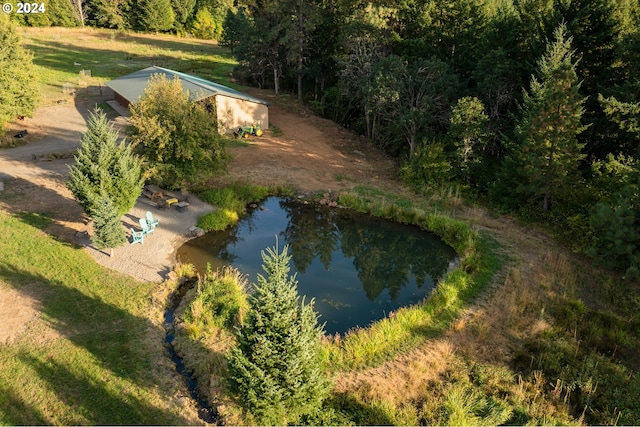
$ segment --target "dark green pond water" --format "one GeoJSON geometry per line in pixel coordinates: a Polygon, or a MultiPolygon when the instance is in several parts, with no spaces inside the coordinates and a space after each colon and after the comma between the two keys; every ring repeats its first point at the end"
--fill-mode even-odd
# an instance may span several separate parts
{"type": "Polygon", "coordinates": [[[227,265],[233,265],[249,276],[249,281],[255,284],[257,273],[263,273],[260,251],[268,247],[274,247],[276,234],[281,248],[287,243],[292,257],[291,273],[297,272],[298,290],[306,299],[315,298],[315,309],[321,314],[320,323],[326,322],[325,330],[328,334],[343,333],[354,327],[365,327],[401,307],[419,302],[429,294],[438,280],[456,261],[455,251],[438,237],[413,226],[404,225],[364,215],[345,209],[335,209],[303,204],[294,200],[272,197],[262,202],[263,209],[257,209],[238,223],[237,227],[221,232],[212,232],[187,242],[176,252],[180,261],[193,263],[201,273],[209,262],[214,269],[227,265]]]}

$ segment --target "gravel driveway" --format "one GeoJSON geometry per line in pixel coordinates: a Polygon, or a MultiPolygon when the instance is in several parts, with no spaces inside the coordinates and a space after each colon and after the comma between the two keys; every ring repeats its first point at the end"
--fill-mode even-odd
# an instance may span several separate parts
{"type": "MultiPolygon", "coordinates": [[[[178,213],[177,208],[157,209],[148,198],[141,196],[133,209],[122,218],[128,234],[131,226],[139,230],[138,221],[149,209],[160,221],[159,227],[145,238],[144,244],[129,244],[115,249],[113,257],[92,247],[89,236],[88,219],[64,184],[68,176],[68,165],[73,164],[73,158],[68,156],[80,146],[80,137],[86,130],[86,120],[94,104],[102,100],[97,99],[84,104],[64,103],[38,109],[32,118],[27,118],[21,125],[28,129],[30,136],[36,140],[24,146],[0,150],[0,191],[9,195],[4,201],[0,200],[0,208],[14,214],[21,211],[46,212],[52,216],[54,222],[45,231],[80,245],[99,263],[107,267],[130,275],[142,281],[161,281],[171,269],[176,260],[174,254],[177,247],[189,238],[189,228],[195,226],[199,215],[212,211],[213,207],[202,202],[193,195],[188,196],[190,205],[186,211],[178,213]]],[[[116,129],[122,130],[125,122],[121,116],[113,120],[116,129]]]]}

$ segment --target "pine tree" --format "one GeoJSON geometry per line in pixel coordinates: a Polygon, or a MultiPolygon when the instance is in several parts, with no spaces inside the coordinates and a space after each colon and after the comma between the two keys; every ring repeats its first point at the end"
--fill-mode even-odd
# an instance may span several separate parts
{"type": "Polygon", "coordinates": [[[81,146],[75,158],[76,164],[70,167],[70,178],[66,185],[88,214],[92,211],[100,196],[104,194],[111,200],[116,207],[119,217],[130,210],[141,193],[144,183],[142,175],[142,161],[132,153],[131,147],[123,142],[117,143],[118,134],[108,122],[105,114],[97,108],[90,115],[87,132],[81,137],[81,146]]]}
{"type": "Polygon", "coordinates": [[[143,29],[149,31],[166,31],[172,28],[175,18],[175,14],[171,4],[170,0],[146,0],[140,3],[140,13],[141,11],[140,22],[143,29]]]}
{"type": "Polygon", "coordinates": [[[127,241],[126,234],[121,222],[116,205],[111,200],[108,196],[100,195],[97,199],[90,213],[94,220],[94,234],[92,237],[92,241],[95,247],[99,249],[111,249],[110,255],[113,256],[113,248],[117,247],[123,244],[127,241]]]}
{"type": "Polygon", "coordinates": [[[289,266],[290,258],[287,245],[280,254],[277,247],[262,252],[263,268],[268,277],[258,275],[258,283],[255,287],[255,292],[249,299],[250,308],[245,321],[237,333],[238,345],[229,356],[229,388],[238,395],[243,405],[254,417],[257,424],[269,424],[284,425],[298,423],[302,416],[316,413],[329,391],[329,383],[324,375],[319,355],[319,349],[322,327],[317,325],[317,315],[312,308],[313,300],[306,304],[298,296],[295,276],[289,276],[289,266]]]}
{"type": "Polygon", "coordinates": [[[196,4],[196,0],[171,0],[171,4],[174,12],[175,19],[174,25],[176,29],[180,30],[184,29],[188,20],[192,18],[194,9],[196,4]]]}
{"type": "Polygon", "coordinates": [[[108,28],[112,28],[123,29],[128,27],[131,20],[129,16],[131,12],[132,6],[130,0],[92,0],[88,5],[88,22],[92,25],[108,28]]]}
{"type": "Polygon", "coordinates": [[[30,116],[34,110],[38,95],[38,84],[32,61],[32,55],[23,48],[21,40],[17,32],[15,24],[9,22],[7,14],[1,13],[0,18],[0,130],[4,128],[6,124],[17,116],[30,116]]]}
{"type": "Polygon", "coordinates": [[[538,62],[540,79],[532,77],[530,93],[525,93],[519,119],[516,125],[517,145],[515,155],[523,181],[517,190],[526,197],[533,199],[542,198],[543,211],[548,211],[550,203],[557,188],[568,182],[567,178],[577,171],[579,160],[585,157],[580,153],[583,145],[578,142],[577,135],[585,129],[581,122],[584,98],[580,95],[575,63],[571,46],[571,38],[566,37],[566,26],[562,23],[554,32],[555,40],[547,46],[547,51],[538,62]]]}

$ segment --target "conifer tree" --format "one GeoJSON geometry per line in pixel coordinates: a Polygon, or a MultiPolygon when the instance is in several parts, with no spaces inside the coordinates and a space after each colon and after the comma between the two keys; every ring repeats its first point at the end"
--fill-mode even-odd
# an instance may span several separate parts
{"type": "Polygon", "coordinates": [[[175,18],[175,14],[171,4],[170,0],[145,0],[140,3],[140,23],[143,29],[149,31],[166,31],[172,28],[175,18]]]}
{"type": "Polygon", "coordinates": [[[32,55],[23,48],[21,40],[17,32],[15,24],[9,22],[8,16],[0,12],[0,130],[4,128],[6,124],[17,116],[30,116],[35,106],[38,94],[38,83],[32,61],[32,55]]]}
{"type": "Polygon", "coordinates": [[[76,164],[70,167],[70,178],[66,185],[74,195],[76,199],[90,215],[94,209],[94,205],[103,194],[110,199],[116,207],[119,217],[130,210],[141,193],[144,183],[142,175],[142,161],[132,153],[131,147],[123,142],[117,143],[118,134],[108,122],[105,114],[97,108],[90,115],[87,132],[81,137],[81,146],[75,158],[76,164]]]}
{"type": "Polygon", "coordinates": [[[100,195],[94,204],[90,213],[94,220],[93,229],[94,227],[94,234],[91,239],[95,247],[99,249],[110,249],[110,256],[113,256],[113,248],[120,246],[127,241],[126,234],[121,222],[117,207],[108,196],[100,195]]]}
{"type": "Polygon", "coordinates": [[[307,304],[298,296],[295,276],[289,276],[289,266],[290,258],[287,245],[279,253],[277,246],[262,252],[263,268],[267,276],[258,275],[258,283],[249,301],[250,307],[245,321],[237,333],[238,345],[228,357],[230,389],[237,394],[245,408],[252,414],[259,425],[270,424],[280,425],[295,424],[305,415],[316,414],[329,390],[329,384],[324,375],[319,355],[319,349],[322,326],[317,325],[317,315],[313,309],[313,299],[307,304]]]}
{"type": "Polygon", "coordinates": [[[554,32],[555,40],[547,46],[546,52],[538,62],[539,79],[533,76],[529,93],[525,93],[519,119],[516,125],[517,146],[515,155],[522,181],[517,191],[527,198],[534,199],[542,198],[542,209],[547,212],[556,189],[567,183],[568,177],[577,171],[579,160],[585,157],[580,153],[583,145],[578,142],[577,135],[586,128],[580,123],[583,112],[583,98],[579,93],[579,84],[576,72],[576,65],[571,47],[571,38],[567,36],[566,26],[562,23],[554,32]]]}

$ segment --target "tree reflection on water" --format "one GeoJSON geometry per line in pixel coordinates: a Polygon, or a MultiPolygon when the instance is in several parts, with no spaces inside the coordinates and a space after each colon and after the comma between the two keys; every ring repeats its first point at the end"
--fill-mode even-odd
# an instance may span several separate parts
{"type": "Polygon", "coordinates": [[[236,266],[252,280],[261,272],[260,250],[274,245],[274,236],[279,235],[281,244],[288,244],[292,258],[292,270],[298,273],[298,287],[300,294],[316,298],[316,308],[321,314],[328,333],[341,333],[355,326],[364,326],[403,306],[416,303],[424,298],[447,270],[451,261],[455,258],[455,252],[435,235],[421,230],[416,227],[399,224],[347,210],[304,204],[292,199],[270,198],[263,203],[264,209],[256,209],[231,230],[208,233],[203,237],[191,240],[178,250],[180,260],[194,263],[199,272],[204,270],[209,262],[214,269],[229,264],[236,266]]]}

